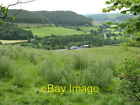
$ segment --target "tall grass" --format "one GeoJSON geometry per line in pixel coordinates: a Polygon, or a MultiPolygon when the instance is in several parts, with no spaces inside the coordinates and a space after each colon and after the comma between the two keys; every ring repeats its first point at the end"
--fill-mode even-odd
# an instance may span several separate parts
{"type": "MultiPolygon", "coordinates": [[[[100,87],[104,89],[106,89],[110,84],[113,78],[113,68],[111,64],[113,61],[106,59],[104,61],[100,62],[88,62],[88,57],[85,57],[81,55],[71,55],[72,59],[67,58],[68,59],[72,61],[63,61],[59,59],[61,61],[57,62],[57,60],[49,60],[43,63],[42,66],[42,67],[39,72],[40,72],[41,75],[40,76],[44,82],[45,80],[46,82],[46,83],[66,85],[72,84],[73,85],[95,85],[100,87]],[[65,64],[62,66],[59,65],[63,62],[65,64]]],[[[66,55],[65,58],[66,59],[66,55]]]]}

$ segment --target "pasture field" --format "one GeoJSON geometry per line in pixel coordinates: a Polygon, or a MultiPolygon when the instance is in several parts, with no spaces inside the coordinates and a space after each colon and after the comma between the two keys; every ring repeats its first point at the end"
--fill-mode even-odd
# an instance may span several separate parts
{"type": "Polygon", "coordinates": [[[86,34],[86,33],[82,31],[78,31],[74,29],[66,28],[59,26],[60,27],[50,26],[40,26],[36,27],[38,26],[35,26],[26,28],[23,29],[30,30],[32,31],[34,35],[36,35],[40,37],[43,37],[53,35],[77,35],[86,34]]]}
{"type": "MultiPolygon", "coordinates": [[[[121,65],[123,60],[127,58],[132,58],[140,56],[140,49],[138,48],[118,46],[108,46],[91,48],[76,50],[63,50],[65,51],[57,50],[48,50],[50,51],[45,50],[29,48],[17,46],[10,46],[12,45],[7,46],[1,45],[0,48],[0,104],[3,105],[131,105],[130,102],[124,101],[124,97],[117,93],[119,87],[122,80],[116,77],[115,76],[116,71],[121,65]],[[100,87],[100,92],[97,94],[81,94],[83,93],[71,94],[67,93],[63,94],[55,94],[41,93],[40,90],[43,87],[47,86],[47,84],[51,84],[60,85],[66,86],[70,84],[75,85],[94,85],[100,87]]],[[[134,104],[137,105],[139,104],[134,104]]]]}

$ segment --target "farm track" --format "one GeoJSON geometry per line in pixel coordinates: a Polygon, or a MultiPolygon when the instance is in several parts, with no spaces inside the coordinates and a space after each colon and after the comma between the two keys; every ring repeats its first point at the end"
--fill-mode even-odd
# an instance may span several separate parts
{"type": "Polygon", "coordinates": [[[4,44],[12,44],[19,43],[28,42],[28,40],[0,40],[1,43],[4,44]]]}

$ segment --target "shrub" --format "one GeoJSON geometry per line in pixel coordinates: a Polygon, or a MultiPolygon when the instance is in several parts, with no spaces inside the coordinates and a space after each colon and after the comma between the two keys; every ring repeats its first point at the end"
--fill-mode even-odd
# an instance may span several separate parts
{"type": "Polygon", "coordinates": [[[111,83],[113,78],[113,74],[112,65],[110,65],[110,61],[106,60],[101,62],[96,62],[90,63],[87,71],[83,72],[83,76],[84,76],[83,78],[85,82],[85,84],[90,85],[95,85],[100,87],[101,89],[106,90],[107,90],[108,87],[111,83]]]}
{"type": "Polygon", "coordinates": [[[140,102],[140,61],[138,56],[137,58],[135,57],[133,58],[128,58],[124,59],[124,60],[121,65],[117,70],[118,72],[118,78],[119,76],[121,80],[122,79],[121,87],[120,90],[122,94],[123,92],[123,95],[128,97],[128,99],[133,99],[134,103],[136,101],[140,102]]]}
{"type": "Polygon", "coordinates": [[[57,69],[57,65],[56,67],[55,62],[50,61],[52,60],[47,60],[49,61],[46,61],[42,64],[40,69],[39,74],[41,77],[43,82],[53,84],[59,84],[62,77],[61,72],[59,69],[58,67],[57,69]]]}
{"type": "MultiPolygon", "coordinates": [[[[68,59],[70,61],[64,61],[62,62],[60,59],[58,64],[57,61],[52,60],[48,60],[44,63],[43,63],[42,67],[39,72],[40,73],[40,77],[44,80],[41,81],[45,81],[47,83],[63,85],[71,85],[69,84],[76,85],[94,85],[98,86],[102,89],[104,90],[108,90],[109,86],[112,84],[113,76],[113,70],[114,70],[111,64],[113,61],[107,59],[104,61],[100,62],[96,62],[88,63],[88,58],[86,58],[82,56],[76,55],[76,58],[68,59]],[[60,62],[62,63],[65,63],[64,64],[61,68],[59,64],[60,62]]],[[[64,58],[66,59],[66,57],[64,58]]],[[[74,56],[75,58],[75,55],[74,56]]]]}
{"type": "Polygon", "coordinates": [[[3,78],[7,78],[12,77],[12,73],[13,69],[12,64],[13,64],[10,58],[5,56],[1,56],[0,61],[0,78],[2,79],[3,78]]]}
{"type": "Polygon", "coordinates": [[[88,64],[88,60],[85,56],[77,54],[73,55],[73,66],[75,70],[82,70],[87,69],[88,64]]]}

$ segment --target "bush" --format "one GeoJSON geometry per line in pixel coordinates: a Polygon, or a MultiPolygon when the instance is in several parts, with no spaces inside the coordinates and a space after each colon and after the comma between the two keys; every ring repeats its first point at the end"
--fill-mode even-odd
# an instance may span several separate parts
{"type": "Polygon", "coordinates": [[[73,55],[73,66],[74,68],[72,69],[78,70],[82,70],[87,69],[88,64],[88,60],[85,56],[77,54],[73,55]]]}
{"type": "Polygon", "coordinates": [[[41,77],[43,82],[51,84],[60,84],[61,76],[62,78],[61,72],[57,67],[55,64],[55,61],[48,60],[44,62],[43,61],[43,65],[42,63],[39,73],[39,74],[41,77]]]}
{"type": "Polygon", "coordinates": [[[113,71],[112,64],[111,66],[112,61],[108,60],[103,61],[99,63],[100,62],[96,63],[97,62],[88,63],[88,58],[86,58],[81,55],[75,55],[70,59],[69,59],[66,57],[64,58],[70,61],[63,61],[64,64],[61,68],[60,66],[60,62],[61,64],[62,62],[60,59],[58,64],[58,62],[53,60],[49,60],[44,63],[43,62],[43,67],[41,68],[39,72],[40,72],[40,76],[43,80],[41,81],[45,81],[47,85],[47,83],[63,85],[71,85],[69,84],[76,85],[94,85],[98,86],[102,89],[107,91],[112,82],[113,78],[113,71]],[[72,58],[75,57],[74,59],[72,58]],[[60,68],[58,68],[59,66],[60,68]]]}
{"type": "Polygon", "coordinates": [[[84,72],[83,73],[84,79],[83,77],[85,84],[90,85],[94,85],[98,86],[103,90],[108,90],[109,85],[111,85],[113,77],[113,70],[111,65],[110,65],[112,61],[108,61],[107,58],[105,61],[99,62],[98,63],[94,62],[89,64],[88,70],[87,70],[84,72]]]}
{"type": "Polygon", "coordinates": [[[123,80],[121,84],[121,88],[120,89],[121,93],[123,93],[123,95],[129,97],[127,98],[132,100],[132,98],[134,102],[138,102],[136,101],[140,102],[140,59],[138,56],[137,58],[135,57],[133,58],[128,58],[124,59],[124,60],[121,64],[121,66],[117,69],[118,73],[118,76],[121,77],[119,78],[123,80]]]}
{"type": "Polygon", "coordinates": [[[3,56],[1,56],[0,59],[0,79],[5,78],[11,78],[12,76],[13,68],[12,65],[13,67],[13,62],[12,61],[9,57],[3,56]]]}

